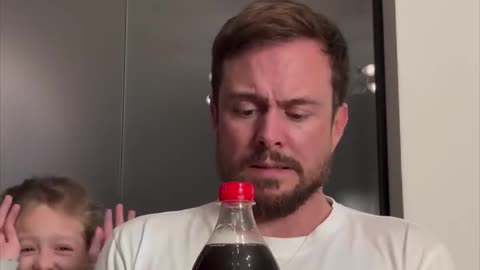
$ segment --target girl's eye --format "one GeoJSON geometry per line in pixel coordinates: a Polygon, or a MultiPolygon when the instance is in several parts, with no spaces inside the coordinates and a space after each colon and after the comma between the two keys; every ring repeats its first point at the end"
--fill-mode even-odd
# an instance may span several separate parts
{"type": "Polygon", "coordinates": [[[55,248],[58,252],[65,253],[69,253],[73,252],[73,248],[69,246],[59,246],[55,248]]]}
{"type": "Polygon", "coordinates": [[[21,247],[21,252],[22,254],[31,253],[35,251],[35,248],[33,247],[23,247],[22,249],[21,247]]]}

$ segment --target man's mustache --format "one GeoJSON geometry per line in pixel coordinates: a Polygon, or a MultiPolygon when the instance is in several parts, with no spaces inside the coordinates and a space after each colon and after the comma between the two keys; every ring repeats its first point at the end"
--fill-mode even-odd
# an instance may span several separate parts
{"type": "Polygon", "coordinates": [[[300,163],[295,159],[279,152],[274,150],[265,149],[261,149],[256,151],[242,162],[242,168],[247,168],[255,164],[261,163],[269,160],[273,162],[279,163],[283,166],[285,166],[295,171],[300,175],[303,175],[303,168],[300,163]]]}

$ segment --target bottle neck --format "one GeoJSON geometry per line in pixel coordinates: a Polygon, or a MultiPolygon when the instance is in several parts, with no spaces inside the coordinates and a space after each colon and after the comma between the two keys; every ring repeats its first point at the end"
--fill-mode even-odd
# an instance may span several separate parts
{"type": "Polygon", "coordinates": [[[219,217],[211,237],[208,242],[210,244],[246,244],[248,243],[265,244],[264,240],[260,234],[257,228],[252,209],[254,202],[242,201],[229,201],[227,202],[221,202],[219,217]]]}
{"type": "Polygon", "coordinates": [[[250,230],[254,229],[256,226],[255,220],[253,214],[252,207],[254,203],[252,202],[234,201],[236,202],[222,202],[218,221],[217,222],[217,226],[223,224],[227,224],[232,227],[235,231],[250,230]]]}

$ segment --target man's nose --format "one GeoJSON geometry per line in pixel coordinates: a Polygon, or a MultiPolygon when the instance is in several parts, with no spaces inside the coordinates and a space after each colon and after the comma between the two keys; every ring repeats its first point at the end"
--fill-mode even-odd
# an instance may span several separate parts
{"type": "Polygon", "coordinates": [[[257,123],[256,138],[255,137],[256,144],[269,149],[281,148],[284,145],[282,137],[285,131],[285,126],[282,122],[281,117],[275,112],[269,111],[259,118],[257,123]]]}

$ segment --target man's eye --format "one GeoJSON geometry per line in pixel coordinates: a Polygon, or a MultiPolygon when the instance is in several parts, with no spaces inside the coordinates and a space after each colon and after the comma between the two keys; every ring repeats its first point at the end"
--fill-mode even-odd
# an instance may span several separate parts
{"type": "Polygon", "coordinates": [[[236,108],[233,110],[235,114],[241,117],[249,117],[253,116],[256,112],[256,110],[252,108],[236,108]]]}
{"type": "Polygon", "coordinates": [[[309,114],[305,113],[295,112],[287,112],[286,115],[291,119],[295,121],[299,121],[304,120],[307,118],[308,118],[309,114]]]}

